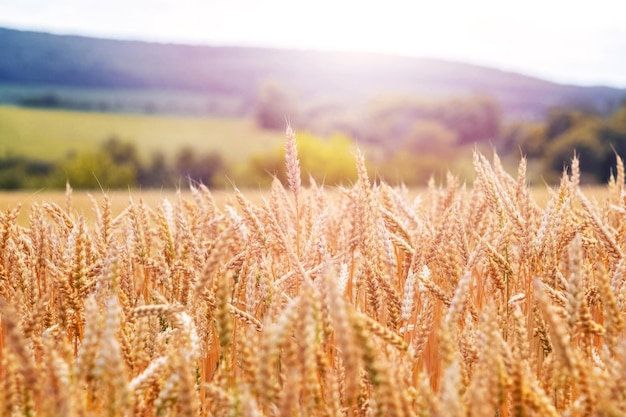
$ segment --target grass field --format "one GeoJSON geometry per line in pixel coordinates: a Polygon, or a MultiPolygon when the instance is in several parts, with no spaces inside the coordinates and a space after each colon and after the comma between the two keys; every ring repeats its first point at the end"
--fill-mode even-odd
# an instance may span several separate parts
{"type": "Polygon", "coordinates": [[[199,152],[219,152],[226,160],[239,162],[245,159],[250,153],[274,147],[283,141],[282,134],[258,129],[251,119],[227,119],[137,115],[53,110],[27,109],[0,105],[0,157],[8,155],[16,155],[51,161],[58,160],[64,157],[71,151],[77,152],[94,150],[105,140],[114,137],[136,145],[142,157],[147,159],[153,151],[160,150],[170,157],[183,146],[191,146],[199,152]]]}

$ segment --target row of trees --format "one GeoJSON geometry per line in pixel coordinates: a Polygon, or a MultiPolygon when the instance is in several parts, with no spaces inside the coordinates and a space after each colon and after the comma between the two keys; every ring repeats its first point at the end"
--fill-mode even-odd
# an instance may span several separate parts
{"type": "Polygon", "coordinates": [[[554,109],[544,123],[518,124],[511,126],[505,135],[504,140],[510,143],[517,143],[521,152],[527,155],[529,159],[536,160],[541,168],[543,178],[549,182],[554,182],[576,153],[579,159],[583,180],[589,183],[606,183],[613,172],[616,162],[616,155],[626,158],[626,103],[609,117],[604,117],[591,113],[565,109],[554,109]]]}
{"type": "Polygon", "coordinates": [[[400,97],[382,98],[372,103],[364,118],[365,123],[361,130],[360,137],[367,142],[376,143],[384,143],[392,140],[411,148],[423,149],[430,146],[437,146],[432,144],[434,138],[445,146],[482,142],[495,139],[499,132],[501,121],[500,109],[496,101],[488,96],[478,95],[437,100],[426,100],[408,97],[400,97]]]}
{"type": "Polygon", "coordinates": [[[372,100],[354,112],[342,111],[341,106],[331,100],[322,101],[304,106],[299,103],[295,94],[276,82],[268,82],[261,86],[255,115],[258,126],[265,129],[283,130],[287,119],[302,129],[323,135],[338,131],[354,137],[360,141],[384,146],[393,141],[395,148],[399,144],[407,148],[423,150],[430,146],[449,146],[495,140],[499,134],[502,116],[498,103],[491,97],[484,95],[474,95],[436,100],[399,95],[393,96],[382,96],[372,100]]]}
{"type": "Polygon", "coordinates": [[[468,146],[494,147],[502,157],[518,160],[521,154],[526,155],[538,169],[534,172],[536,181],[555,182],[576,152],[580,160],[585,182],[607,182],[615,162],[615,154],[626,156],[626,103],[612,115],[604,116],[571,108],[553,108],[543,121],[513,121],[503,119],[498,103],[489,96],[476,95],[435,100],[398,95],[382,97],[370,100],[365,108],[350,109],[328,101],[304,106],[296,100],[295,94],[275,83],[268,83],[261,88],[256,116],[258,125],[263,128],[282,130],[287,118],[303,129],[322,135],[337,131],[356,139],[361,146],[374,146],[381,155],[376,160],[376,174],[384,177],[393,175],[410,184],[423,184],[430,174],[440,174],[441,167],[459,167],[459,148],[465,158],[468,146]]]}
{"type": "Polygon", "coordinates": [[[69,154],[63,160],[56,162],[44,162],[18,156],[8,156],[0,159],[0,189],[10,190],[26,188],[63,188],[68,180],[74,188],[80,189],[140,187],[147,188],[175,187],[186,181],[201,182],[209,186],[215,185],[222,180],[222,175],[226,169],[226,165],[220,154],[214,153],[198,154],[194,149],[187,147],[181,148],[171,161],[161,152],[155,152],[146,163],[142,160],[135,145],[115,138],[104,141],[95,151],[69,154]]]}
{"type": "MultiPolygon", "coordinates": [[[[344,132],[327,136],[313,133],[313,129],[301,129],[298,135],[299,153],[304,174],[309,173],[316,182],[333,185],[355,180],[355,137],[367,156],[374,176],[392,183],[403,182],[408,185],[425,185],[431,175],[441,178],[448,169],[459,175],[469,177],[472,171],[469,157],[474,146],[496,149],[503,159],[519,160],[520,154],[526,155],[535,168],[530,173],[536,181],[556,182],[576,151],[581,162],[584,182],[607,182],[617,155],[626,156],[626,104],[612,115],[605,117],[576,110],[553,109],[544,122],[502,122],[495,102],[487,97],[474,96],[448,100],[430,101],[402,98],[382,100],[372,105],[358,133],[352,132],[349,124],[344,125],[344,132]]],[[[252,155],[245,163],[233,164],[216,153],[198,154],[193,148],[182,148],[175,155],[167,157],[160,151],[147,158],[141,155],[133,144],[112,137],[92,152],[70,154],[58,162],[43,162],[10,155],[0,159],[0,189],[37,188],[41,187],[62,188],[68,179],[74,188],[179,187],[190,181],[203,183],[209,186],[221,185],[229,179],[239,186],[269,185],[273,175],[284,181],[284,151],[282,146],[252,155]]],[[[289,115],[274,113],[273,123],[282,130],[289,115]]],[[[269,91],[268,102],[281,96],[275,91],[269,91]]],[[[304,123],[299,119],[293,125],[297,127],[304,123]]],[[[266,128],[275,127],[270,123],[266,128]]]]}
{"type": "MultiPolygon", "coordinates": [[[[202,183],[208,186],[221,186],[229,179],[240,187],[251,186],[255,187],[269,185],[274,176],[285,181],[284,147],[280,146],[251,156],[242,164],[227,163],[219,153],[198,154],[193,148],[181,148],[170,161],[163,153],[155,152],[147,162],[143,162],[135,145],[115,139],[109,139],[93,152],[71,154],[58,163],[34,161],[21,157],[10,157],[0,158],[0,189],[45,188],[63,188],[68,180],[74,189],[103,189],[132,187],[153,188],[173,188],[184,187],[188,182],[202,183]]],[[[339,134],[326,139],[304,132],[297,135],[302,171],[310,173],[310,177],[319,183],[335,185],[356,180],[355,146],[350,138],[339,134]]],[[[306,184],[309,178],[302,178],[306,184]]]]}

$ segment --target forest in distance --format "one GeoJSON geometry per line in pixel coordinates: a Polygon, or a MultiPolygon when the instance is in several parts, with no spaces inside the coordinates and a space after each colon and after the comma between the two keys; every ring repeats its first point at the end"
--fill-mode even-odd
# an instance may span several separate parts
{"type": "MultiPolygon", "coordinates": [[[[160,116],[107,115],[106,127],[114,126],[117,133],[111,136],[106,129],[98,130],[92,119],[100,114],[0,107],[0,135],[22,131],[21,144],[4,142],[0,157],[0,189],[63,189],[68,181],[76,189],[140,187],[144,188],[179,188],[191,181],[213,187],[231,183],[246,187],[268,186],[274,176],[285,180],[283,140],[284,118],[280,127],[263,127],[261,111],[254,122],[244,119],[213,121],[210,132],[204,132],[206,124],[192,118],[181,120],[160,116]],[[167,148],[157,148],[150,130],[134,138],[131,133],[141,131],[136,125],[158,123],[161,142],[173,138],[167,148]],[[81,142],[61,141],[67,134],[68,126],[75,130],[82,125],[91,135],[81,142]],[[78,142],[82,147],[53,158],[54,150],[44,148],[47,140],[69,150],[78,142]],[[180,134],[188,137],[188,142],[176,142],[181,122],[190,127],[180,134]],[[41,129],[32,129],[43,113],[50,119],[41,129]],[[28,147],[28,139],[38,138],[45,143],[28,147]],[[30,126],[32,130],[23,133],[25,126],[30,126]],[[245,123],[247,130],[236,128],[245,123]],[[205,148],[194,145],[199,140],[205,148]]],[[[451,105],[459,117],[469,117],[458,112],[464,102],[468,111],[483,108],[484,113],[475,112],[474,121],[465,125],[453,121],[446,125],[445,112],[438,113],[431,103],[428,109],[433,114],[415,119],[413,113],[418,109],[394,101],[382,107],[368,119],[369,130],[358,136],[348,129],[330,134],[305,127],[298,130],[298,146],[305,184],[311,178],[320,184],[335,185],[351,183],[357,178],[354,164],[357,145],[369,158],[368,167],[372,178],[410,186],[425,186],[431,177],[441,181],[448,170],[464,180],[471,180],[471,155],[476,148],[486,153],[497,151],[507,167],[514,169],[521,156],[528,157],[529,170],[528,179],[531,184],[555,183],[576,152],[579,158],[583,184],[607,183],[618,155],[626,155],[626,105],[607,117],[575,110],[553,109],[543,122],[511,121],[489,118],[490,101],[483,98],[455,99],[451,105]],[[482,134],[495,140],[479,140],[482,134]],[[387,106],[400,106],[390,111],[387,106]],[[354,136],[360,139],[355,145],[354,136]]]]}

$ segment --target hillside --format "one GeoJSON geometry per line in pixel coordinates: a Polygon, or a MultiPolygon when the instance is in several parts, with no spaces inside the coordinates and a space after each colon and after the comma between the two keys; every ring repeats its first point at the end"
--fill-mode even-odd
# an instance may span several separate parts
{"type": "Polygon", "coordinates": [[[230,47],[197,46],[100,39],[22,31],[0,28],[0,102],[41,107],[81,107],[99,110],[114,110],[149,112],[167,112],[236,115],[250,114],[260,86],[266,80],[275,80],[295,92],[303,102],[330,98],[349,103],[361,102],[375,95],[400,93],[430,97],[438,97],[482,92],[499,100],[506,117],[540,118],[548,108],[558,105],[577,106],[603,113],[611,112],[626,96],[626,90],[607,87],[586,87],[562,85],[522,75],[474,65],[431,59],[370,54],[230,47]],[[125,95],[110,97],[111,91],[125,95]]]}
{"type": "Polygon", "coordinates": [[[148,161],[155,152],[162,152],[170,161],[182,147],[192,147],[197,154],[216,152],[229,162],[242,162],[253,153],[277,146],[281,143],[282,135],[258,129],[251,120],[206,118],[177,117],[98,113],[92,112],[57,111],[17,108],[0,106],[0,157],[19,156],[41,161],[60,161],[69,154],[96,151],[101,144],[107,140],[114,138],[133,144],[137,149],[141,161],[148,161]]]}

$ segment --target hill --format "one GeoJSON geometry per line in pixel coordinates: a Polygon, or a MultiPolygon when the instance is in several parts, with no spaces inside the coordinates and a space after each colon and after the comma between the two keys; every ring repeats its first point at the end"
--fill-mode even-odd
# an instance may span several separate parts
{"type": "Polygon", "coordinates": [[[549,107],[564,105],[580,107],[605,114],[615,109],[626,96],[626,90],[607,87],[585,87],[559,84],[519,74],[468,64],[431,59],[374,54],[168,44],[102,39],[24,31],[0,28],[0,102],[41,107],[58,107],[121,111],[217,114],[235,116],[251,114],[261,83],[267,80],[275,80],[296,93],[303,102],[332,98],[347,103],[361,102],[375,95],[399,93],[435,97],[474,93],[487,94],[497,99],[507,117],[539,118],[549,107]]]}

